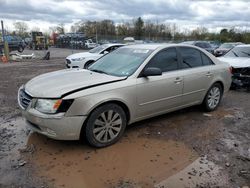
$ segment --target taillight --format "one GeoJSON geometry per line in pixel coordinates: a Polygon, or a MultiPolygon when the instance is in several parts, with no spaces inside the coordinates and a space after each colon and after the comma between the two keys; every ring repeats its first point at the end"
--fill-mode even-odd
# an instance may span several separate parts
{"type": "Polygon", "coordinates": [[[229,71],[232,75],[233,73],[233,68],[231,67],[229,67],[229,71]]]}

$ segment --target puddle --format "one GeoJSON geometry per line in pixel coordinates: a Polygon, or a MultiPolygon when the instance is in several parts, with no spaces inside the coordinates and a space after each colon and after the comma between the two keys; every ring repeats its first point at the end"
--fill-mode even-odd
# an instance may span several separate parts
{"type": "Polygon", "coordinates": [[[191,188],[202,187],[227,187],[227,178],[222,174],[221,169],[221,168],[212,162],[207,160],[206,155],[205,157],[201,157],[196,160],[185,168],[176,174],[170,177],[156,185],[155,188],[182,188],[187,187],[191,188]]]}
{"type": "Polygon", "coordinates": [[[170,141],[141,137],[136,133],[129,131],[128,136],[124,137],[121,141],[116,144],[106,148],[100,149],[95,149],[79,143],[77,142],[64,142],[51,140],[35,133],[30,134],[27,145],[34,145],[36,152],[28,156],[35,169],[38,176],[47,178],[51,185],[58,187],[72,187],[76,188],[93,187],[123,187],[128,184],[138,187],[153,187],[154,184],[158,183],[181,170],[194,161],[198,156],[184,144],[169,140],[170,141]]]}
{"type": "Polygon", "coordinates": [[[14,119],[6,122],[1,121],[1,131],[5,131],[7,135],[1,134],[1,136],[11,137],[12,143],[4,143],[0,146],[1,150],[9,152],[0,152],[1,178],[0,185],[8,185],[7,181],[11,182],[15,177],[26,171],[19,171],[21,168],[34,175],[26,178],[39,177],[50,187],[89,188],[89,187],[114,188],[136,188],[140,187],[147,188],[158,187],[156,188],[171,187],[194,187],[197,185],[221,185],[217,178],[220,170],[216,165],[208,161],[205,157],[201,158],[191,149],[181,142],[165,139],[159,133],[157,137],[152,137],[142,133],[148,130],[147,126],[138,130],[136,127],[127,130],[125,136],[117,143],[109,147],[100,149],[96,149],[79,142],[52,140],[36,133],[30,132],[22,118],[14,119]]]}

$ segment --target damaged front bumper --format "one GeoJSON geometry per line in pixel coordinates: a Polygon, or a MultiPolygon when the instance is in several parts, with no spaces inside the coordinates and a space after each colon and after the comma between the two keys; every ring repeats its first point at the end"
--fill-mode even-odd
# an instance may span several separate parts
{"type": "Polygon", "coordinates": [[[250,90],[250,67],[245,67],[247,68],[233,68],[232,70],[233,74],[232,79],[232,83],[231,88],[233,89],[242,88],[246,88],[250,90]]]}

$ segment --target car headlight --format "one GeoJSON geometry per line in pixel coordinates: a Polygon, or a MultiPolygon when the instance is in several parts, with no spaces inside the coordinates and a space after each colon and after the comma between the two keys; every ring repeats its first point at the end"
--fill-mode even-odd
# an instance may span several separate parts
{"type": "Polygon", "coordinates": [[[35,104],[35,109],[39,111],[44,113],[48,113],[51,114],[56,113],[60,106],[62,102],[62,99],[37,99],[36,103],[35,104]]]}
{"type": "Polygon", "coordinates": [[[85,59],[84,57],[82,57],[78,58],[70,59],[73,61],[81,61],[85,59]]]}

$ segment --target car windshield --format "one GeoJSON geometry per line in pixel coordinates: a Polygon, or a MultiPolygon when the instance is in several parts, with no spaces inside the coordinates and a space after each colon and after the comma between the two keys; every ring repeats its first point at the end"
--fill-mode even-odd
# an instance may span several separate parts
{"type": "Polygon", "coordinates": [[[219,48],[224,48],[229,49],[233,47],[233,44],[227,43],[222,44],[219,48]]]}
{"type": "Polygon", "coordinates": [[[89,70],[101,73],[109,74],[110,75],[122,77],[125,76],[129,76],[134,73],[137,69],[143,62],[152,52],[152,50],[144,49],[124,48],[119,48],[113,52],[101,58],[92,65],[89,68],[89,70]]]}
{"type": "Polygon", "coordinates": [[[248,47],[240,47],[238,46],[232,49],[226,54],[223,56],[228,57],[246,57],[250,58],[250,46],[248,47]]]}
{"type": "Polygon", "coordinates": [[[96,47],[90,50],[89,53],[99,53],[105,49],[106,48],[108,47],[106,45],[102,45],[97,47],[96,47]]]}

